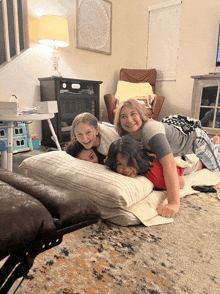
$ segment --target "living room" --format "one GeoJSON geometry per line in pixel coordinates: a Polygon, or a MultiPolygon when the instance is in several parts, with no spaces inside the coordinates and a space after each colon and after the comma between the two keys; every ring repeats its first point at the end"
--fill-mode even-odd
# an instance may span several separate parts
{"type": "MultiPolygon", "coordinates": [[[[164,196],[160,191],[154,191],[149,203],[140,201],[142,185],[137,181],[135,186],[130,178],[106,170],[102,165],[87,167],[91,164],[74,158],[68,159],[66,152],[58,151],[60,157],[56,156],[56,152],[46,152],[43,157],[37,156],[33,160],[29,169],[30,176],[35,174],[41,181],[39,189],[50,176],[50,183],[60,181],[61,193],[57,195],[52,188],[49,194],[49,206],[59,210],[55,218],[56,225],[61,225],[60,217],[72,217],[76,204],[71,202],[75,196],[87,194],[92,198],[97,197],[102,201],[99,207],[103,208],[102,215],[117,212],[116,217],[118,223],[104,217],[84,228],[65,235],[63,239],[59,236],[61,245],[53,247],[56,240],[50,244],[50,240],[41,254],[34,260],[34,264],[17,293],[58,293],[62,294],[83,293],[123,294],[131,293],[172,294],[191,293],[195,294],[208,293],[217,293],[220,281],[219,271],[219,204],[219,176],[209,173],[210,177],[201,176],[205,169],[199,173],[195,173],[196,184],[214,186],[218,193],[196,193],[191,188],[192,180],[188,178],[190,193],[183,191],[180,210],[174,220],[163,218],[163,226],[160,220],[154,223],[150,220],[144,226],[135,215],[136,205],[132,205],[133,210],[129,210],[129,204],[123,209],[118,205],[104,209],[104,205],[114,203],[113,193],[120,196],[121,190],[129,191],[131,200],[141,204],[143,217],[147,216],[146,207],[157,216],[155,208],[164,196]],[[119,224],[123,217],[134,222],[127,224],[119,224]],[[59,173],[63,167],[66,171],[61,179],[59,173]],[[72,194],[65,194],[68,186],[72,194]],[[81,191],[81,187],[86,185],[87,190],[81,191]],[[79,178],[79,183],[70,181],[79,178]],[[109,196],[106,201],[105,195],[109,196]]],[[[149,7],[168,2],[160,0],[110,0],[112,7],[111,55],[77,48],[77,3],[83,0],[27,0],[29,32],[29,48],[0,68],[0,101],[8,101],[13,94],[17,96],[20,107],[35,107],[37,102],[41,100],[39,78],[50,77],[53,70],[51,57],[37,41],[36,33],[40,16],[45,14],[62,16],[68,21],[69,33],[69,47],[59,48],[59,71],[64,78],[83,79],[103,82],[100,86],[100,120],[108,122],[106,107],[103,96],[108,93],[115,94],[121,68],[136,69],[148,69],[149,7]]],[[[215,73],[219,70],[215,65],[219,29],[220,13],[219,0],[181,0],[181,23],[176,75],[175,80],[157,80],[155,94],[164,96],[165,100],[158,119],[177,113],[190,116],[194,81],[191,76],[215,73]]],[[[14,222],[13,213],[9,222],[6,216],[6,225],[2,227],[4,237],[9,229],[7,223],[16,223],[15,236],[29,246],[26,240],[33,231],[29,221],[33,220],[34,208],[28,216],[22,209],[14,222]]],[[[18,174],[13,174],[9,177],[6,171],[2,171],[3,182],[11,181],[23,185],[26,196],[38,184],[29,179],[23,182],[18,174]]],[[[36,121],[30,124],[30,133],[38,133],[42,139],[41,122],[36,121]]],[[[14,194],[14,207],[23,194],[14,194]]],[[[82,216],[87,219],[87,214],[78,210],[77,218],[82,216]]],[[[148,189],[143,187],[145,195],[153,189],[151,184],[148,189]]],[[[46,213],[41,210],[43,217],[47,213],[50,222],[50,209],[46,213]]],[[[47,202],[47,197],[41,194],[40,199],[47,202]]],[[[23,170],[29,174],[23,161],[23,170]]],[[[1,193],[6,198],[12,187],[8,193],[1,193]]],[[[93,0],[96,4],[102,0],[93,0]]],[[[4,186],[0,180],[1,190],[4,186]]]]}
{"type": "MultiPolygon", "coordinates": [[[[130,0],[112,1],[112,7],[111,54],[109,55],[76,48],[77,43],[76,32],[76,1],[41,1],[27,0],[30,43],[29,48],[0,69],[1,84],[0,91],[0,101],[8,101],[13,94],[17,96],[20,107],[36,107],[36,101],[40,101],[40,84],[38,78],[51,76],[52,68],[50,56],[42,51],[42,46],[37,42],[33,27],[42,14],[53,14],[61,16],[68,20],[70,43],[68,47],[58,49],[60,58],[59,71],[63,77],[70,78],[103,81],[100,87],[100,108],[101,120],[108,121],[103,96],[108,93],[115,94],[120,68],[146,69],[147,64],[148,28],[149,14],[148,7],[165,1],[154,0],[144,1],[130,0]]],[[[193,86],[192,75],[201,75],[216,71],[215,64],[216,52],[218,39],[219,19],[220,10],[218,0],[212,0],[208,2],[199,0],[189,1],[183,0],[180,35],[176,76],[176,80],[168,81],[157,81],[155,94],[164,96],[165,100],[159,118],[176,113],[190,116],[193,86]]],[[[30,127],[32,133],[37,133],[41,135],[41,122],[34,122],[30,127]]]]}

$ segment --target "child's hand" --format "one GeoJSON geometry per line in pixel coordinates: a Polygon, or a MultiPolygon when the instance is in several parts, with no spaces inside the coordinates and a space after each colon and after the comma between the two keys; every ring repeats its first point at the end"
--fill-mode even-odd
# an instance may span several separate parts
{"type": "Polygon", "coordinates": [[[175,216],[179,209],[179,205],[177,204],[164,204],[166,205],[162,205],[158,207],[157,206],[157,211],[160,216],[168,218],[173,218],[175,216]]]}

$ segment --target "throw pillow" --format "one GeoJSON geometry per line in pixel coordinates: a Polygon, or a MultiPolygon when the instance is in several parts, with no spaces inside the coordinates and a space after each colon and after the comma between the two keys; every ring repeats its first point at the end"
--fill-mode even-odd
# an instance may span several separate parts
{"type": "Polygon", "coordinates": [[[122,81],[118,81],[116,94],[115,95],[116,99],[118,99],[120,103],[127,100],[131,98],[140,100],[144,100],[146,99],[148,95],[153,96],[154,96],[153,89],[152,91],[152,86],[148,83],[134,83],[122,81]]]}
{"type": "Polygon", "coordinates": [[[40,180],[45,183],[53,184],[60,187],[73,191],[88,198],[95,203],[104,207],[111,208],[126,208],[141,200],[149,194],[153,189],[153,184],[148,179],[143,176],[138,176],[133,179],[109,170],[106,166],[85,161],[75,158],[63,151],[53,151],[48,153],[44,153],[25,159],[19,167],[22,174],[40,180]]]}

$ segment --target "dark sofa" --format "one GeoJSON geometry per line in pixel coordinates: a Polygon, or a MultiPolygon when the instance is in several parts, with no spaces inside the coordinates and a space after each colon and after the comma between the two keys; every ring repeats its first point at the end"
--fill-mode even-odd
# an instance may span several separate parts
{"type": "Polygon", "coordinates": [[[97,222],[100,217],[100,212],[93,203],[88,200],[80,198],[73,193],[64,189],[60,190],[52,186],[46,185],[25,176],[4,170],[0,170],[0,260],[7,258],[0,270],[0,293],[7,293],[16,280],[21,277],[25,277],[32,266],[35,258],[38,254],[60,244],[62,240],[63,235],[97,222]]]}

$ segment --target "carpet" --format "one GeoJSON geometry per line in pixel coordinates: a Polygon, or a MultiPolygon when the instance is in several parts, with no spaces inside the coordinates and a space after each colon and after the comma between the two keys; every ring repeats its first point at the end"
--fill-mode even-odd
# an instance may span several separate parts
{"type": "MultiPolygon", "coordinates": [[[[50,294],[131,294],[203,294],[210,293],[215,294],[220,293],[220,203],[216,193],[200,193],[187,196],[181,200],[181,207],[173,223],[149,227],[142,225],[126,227],[118,226],[101,220],[96,224],[87,227],[64,236],[63,242],[58,246],[38,255],[31,270],[19,288],[16,293],[21,294],[31,293],[50,294]]],[[[220,195],[220,184],[217,188],[220,195]]]]}

